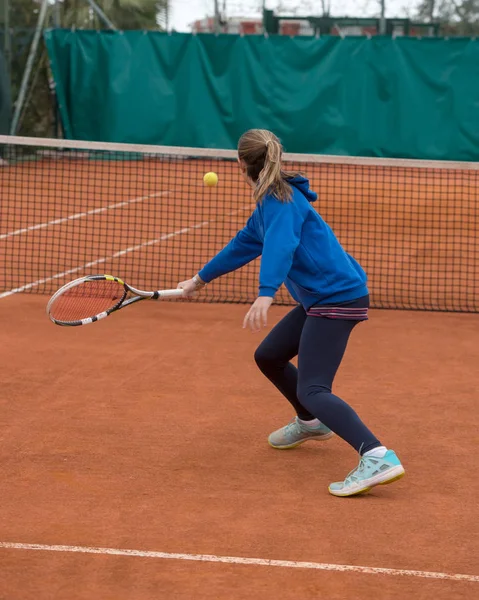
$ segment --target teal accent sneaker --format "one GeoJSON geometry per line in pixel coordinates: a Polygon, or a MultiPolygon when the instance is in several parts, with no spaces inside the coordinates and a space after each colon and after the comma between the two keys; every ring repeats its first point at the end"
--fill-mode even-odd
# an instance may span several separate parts
{"type": "Polygon", "coordinates": [[[376,485],[383,485],[391,483],[399,479],[404,476],[405,471],[397,456],[393,450],[388,450],[383,458],[379,458],[370,456],[362,456],[359,463],[358,467],[351,471],[343,482],[332,483],[329,487],[329,492],[333,495],[341,497],[348,497],[366,492],[376,485]]]}
{"type": "Polygon", "coordinates": [[[309,440],[315,440],[320,441],[329,439],[335,434],[322,423],[315,427],[309,427],[300,422],[297,415],[289,424],[281,428],[270,434],[268,441],[273,448],[280,449],[288,449],[293,448],[309,440]]]}

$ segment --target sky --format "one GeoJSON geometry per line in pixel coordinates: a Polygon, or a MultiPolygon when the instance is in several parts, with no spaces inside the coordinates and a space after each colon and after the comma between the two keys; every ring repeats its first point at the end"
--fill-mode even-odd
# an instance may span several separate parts
{"type": "MultiPolygon", "coordinates": [[[[214,0],[171,0],[170,28],[180,31],[189,32],[191,23],[206,16],[212,16],[214,12],[214,0]]],[[[377,16],[379,12],[379,0],[330,0],[330,15],[335,16],[377,16]]],[[[221,9],[225,1],[227,16],[256,17],[260,16],[261,0],[218,0],[221,9]]],[[[405,17],[407,8],[416,5],[415,0],[386,0],[386,17],[405,17]]],[[[313,15],[318,12],[317,8],[322,3],[317,0],[283,0],[282,4],[292,12],[294,8],[300,5],[304,8],[297,14],[308,15],[313,15]]],[[[266,0],[266,7],[275,9],[280,2],[276,0],[266,0]]]]}

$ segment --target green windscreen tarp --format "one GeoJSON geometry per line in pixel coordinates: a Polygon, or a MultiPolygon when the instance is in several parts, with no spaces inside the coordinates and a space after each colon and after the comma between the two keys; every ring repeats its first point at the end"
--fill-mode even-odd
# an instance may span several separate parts
{"type": "Polygon", "coordinates": [[[55,79],[63,124],[67,137],[75,139],[202,147],[233,148],[244,131],[255,126],[270,129],[280,136],[288,152],[464,160],[479,160],[479,41],[467,39],[366,38],[259,36],[165,34],[157,32],[108,32],[51,30],[45,36],[55,79]]]}

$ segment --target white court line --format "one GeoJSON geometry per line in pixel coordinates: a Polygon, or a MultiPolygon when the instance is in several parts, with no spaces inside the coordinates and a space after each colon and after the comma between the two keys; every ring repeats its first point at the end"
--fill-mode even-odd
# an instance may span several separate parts
{"type": "MultiPolygon", "coordinates": [[[[218,219],[202,222],[192,226],[169,233],[148,241],[119,251],[110,256],[100,258],[49,277],[32,282],[20,287],[4,292],[0,294],[0,299],[31,289],[47,282],[52,281],[77,272],[83,269],[98,265],[143,248],[154,245],[166,240],[191,231],[197,229],[207,226],[218,219]]],[[[250,206],[244,206],[244,207],[226,214],[225,216],[232,216],[250,208],[250,206]]]]}
{"type": "Polygon", "coordinates": [[[106,207],[99,208],[84,212],[78,213],[46,222],[23,228],[0,235],[0,240],[7,239],[14,236],[20,235],[24,233],[41,229],[54,225],[57,225],[66,222],[97,214],[143,201],[148,199],[165,195],[171,192],[167,191],[164,191],[112,204],[106,207]]]}
{"type": "Polygon", "coordinates": [[[173,553],[127,549],[77,546],[16,543],[0,542],[0,549],[12,549],[32,551],[61,552],[108,555],[125,556],[160,559],[192,561],[273,567],[292,568],[329,571],[359,573],[364,574],[402,576],[443,580],[471,582],[479,582],[479,576],[462,574],[451,574],[439,572],[397,569],[351,565],[282,560],[213,555],[173,553]]]}

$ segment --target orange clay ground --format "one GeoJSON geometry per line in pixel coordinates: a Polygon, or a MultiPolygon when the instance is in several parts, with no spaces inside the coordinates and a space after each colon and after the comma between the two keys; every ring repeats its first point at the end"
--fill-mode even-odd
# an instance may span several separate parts
{"type": "MultiPolygon", "coordinates": [[[[141,303],[92,326],[70,329],[53,326],[45,315],[46,296],[14,295],[0,301],[0,356],[2,368],[0,477],[0,599],[5,600],[136,600],[217,598],[222,600],[413,599],[436,600],[471,599],[479,595],[477,450],[478,446],[479,315],[371,310],[371,320],[355,329],[336,383],[336,392],[350,402],[385,444],[395,449],[406,467],[406,477],[393,485],[377,488],[367,495],[351,499],[334,498],[326,492],[329,482],[343,478],[358,462],[355,453],[340,439],[283,452],[271,449],[266,442],[268,434],[292,417],[290,407],[256,369],[251,356],[260,338],[240,329],[246,306],[141,303]],[[53,546],[124,549],[196,556],[200,555],[320,563],[331,569],[214,562],[167,557],[122,556],[53,550],[53,546]],[[426,578],[432,573],[465,574],[469,579],[426,578]],[[44,549],[6,548],[5,543],[44,545],[44,549]],[[342,572],[340,564],[373,569],[342,572]],[[399,570],[416,570],[416,574],[401,574],[399,570]]],[[[271,321],[276,322],[287,309],[272,307],[271,321]]]]}

